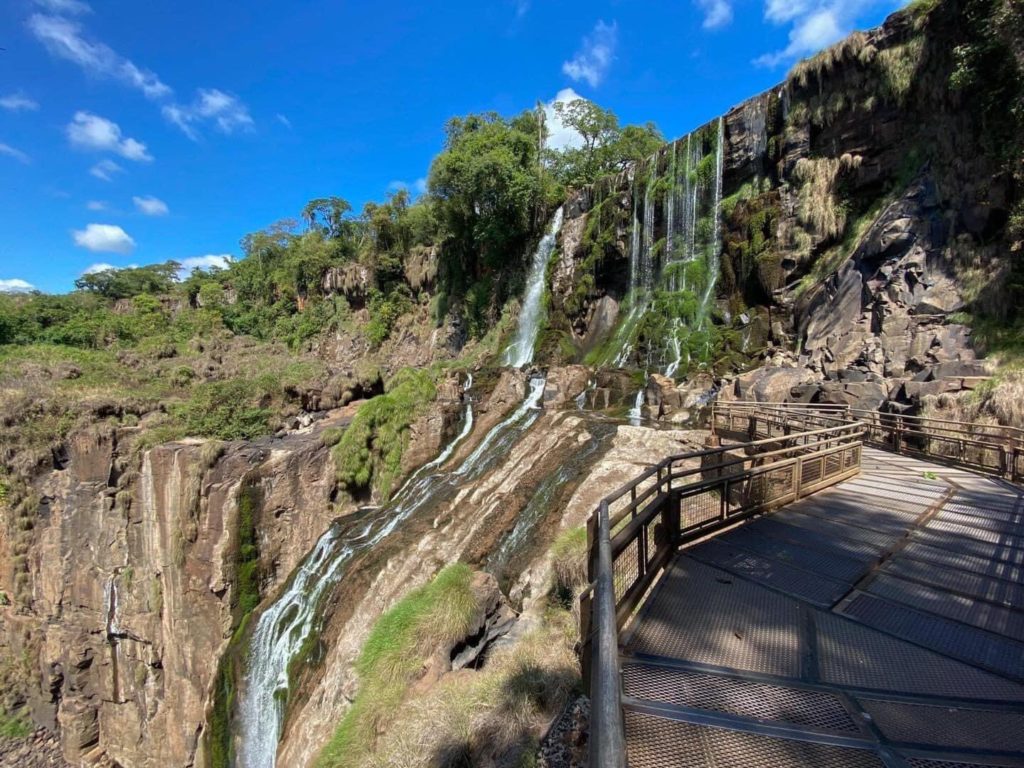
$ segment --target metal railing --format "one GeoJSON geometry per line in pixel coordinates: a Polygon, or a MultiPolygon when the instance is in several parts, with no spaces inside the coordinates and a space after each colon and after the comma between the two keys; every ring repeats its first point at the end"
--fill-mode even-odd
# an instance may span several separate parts
{"type": "Polygon", "coordinates": [[[590,764],[594,768],[622,768],[625,764],[625,736],[620,699],[618,633],[679,546],[758,513],[765,512],[852,477],[859,472],[864,424],[845,422],[819,426],[820,414],[769,412],[758,414],[745,405],[715,407],[712,417],[714,432],[732,431],[740,425],[749,434],[762,439],[669,457],[601,501],[588,523],[588,570],[590,585],[581,598],[581,625],[583,672],[591,694],[590,764]]]}
{"type": "Polygon", "coordinates": [[[865,427],[864,442],[869,445],[903,454],[925,458],[999,476],[1016,483],[1024,482],[1024,430],[999,425],[972,423],[857,409],[842,405],[820,404],[771,404],[739,402],[728,404],[729,411],[739,423],[745,414],[759,413],[761,418],[774,413],[780,420],[790,421],[799,413],[807,422],[822,425],[860,421],[865,427]]]}

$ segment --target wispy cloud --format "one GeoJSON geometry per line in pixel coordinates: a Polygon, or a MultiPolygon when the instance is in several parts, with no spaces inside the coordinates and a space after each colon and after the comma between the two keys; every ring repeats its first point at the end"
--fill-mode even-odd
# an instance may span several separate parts
{"type": "Polygon", "coordinates": [[[112,181],[114,176],[125,171],[122,167],[112,160],[104,159],[92,166],[89,171],[90,175],[101,180],[109,182],[112,181]]]}
{"type": "Polygon", "coordinates": [[[785,48],[764,54],[754,59],[754,65],[772,68],[815,53],[841,39],[853,31],[856,20],[860,13],[874,5],[883,4],[884,0],[833,0],[829,3],[818,0],[765,0],[764,16],[767,21],[778,26],[791,25],[788,44],[785,48]]]}
{"type": "Polygon", "coordinates": [[[130,60],[120,55],[104,43],[91,41],[86,38],[79,23],[64,17],[37,13],[29,17],[28,28],[52,55],[75,63],[91,76],[114,79],[140,91],[149,99],[157,100],[169,97],[173,92],[155,73],[139,67],[130,60]]]}
{"type": "Polygon", "coordinates": [[[598,21],[591,33],[583,38],[581,46],[572,59],[563,62],[562,72],[576,82],[584,81],[596,88],[604,79],[614,59],[618,38],[617,23],[607,24],[603,21],[598,21]]]}
{"type": "MultiPolygon", "coordinates": [[[[728,25],[732,22],[734,13],[731,0],[695,0],[697,5],[703,13],[704,17],[702,25],[705,29],[717,29],[728,25]]],[[[768,0],[771,1],[778,2],[778,0],[768,0]]]]}
{"type": "Polygon", "coordinates": [[[138,196],[133,196],[132,200],[137,210],[147,216],[166,216],[169,212],[169,208],[165,202],[155,197],[151,196],[142,197],[138,196]]]}
{"type": "Polygon", "coordinates": [[[205,123],[212,123],[223,133],[228,135],[241,131],[247,131],[253,128],[254,122],[245,104],[234,95],[215,89],[198,89],[196,98],[191,105],[170,104],[163,107],[162,111],[165,117],[180,128],[190,139],[197,140],[199,136],[197,127],[205,123]]]}
{"type": "Polygon", "coordinates": [[[35,286],[28,282],[21,279],[14,278],[10,279],[0,279],[0,293],[23,293],[35,290],[35,286]]]}
{"type": "Polygon", "coordinates": [[[28,111],[34,111],[39,109],[39,104],[34,100],[26,96],[23,93],[19,92],[0,98],[0,108],[13,112],[28,111]]]}
{"type": "Polygon", "coordinates": [[[98,212],[107,210],[107,203],[104,201],[95,200],[91,200],[86,203],[87,210],[94,211],[98,212]]]}
{"type": "Polygon", "coordinates": [[[525,16],[531,8],[531,0],[514,0],[515,11],[517,19],[525,16]]]}
{"type": "Polygon", "coordinates": [[[277,113],[274,118],[281,124],[290,130],[292,129],[292,124],[289,118],[281,113],[277,113]]]}
{"type": "Polygon", "coordinates": [[[92,12],[91,6],[87,3],[80,0],[33,0],[34,4],[52,13],[64,15],[84,15],[92,12]]]}
{"type": "Polygon", "coordinates": [[[135,247],[136,243],[119,225],[89,223],[84,230],[74,230],[72,234],[75,244],[94,252],[104,252],[124,254],[130,253],[135,247]]]}
{"type": "Polygon", "coordinates": [[[150,162],[153,158],[148,152],[145,144],[133,138],[123,137],[120,127],[111,120],[83,111],[75,112],[71,123],[66,126],[66,133],[72,146],[80,149],[96,151],[108,151],[119,155],[123,158],[139,162],[150,162]]]}
{"type": "Polygon", "coordinates": [[[235,258],[230,254],[209,254],[203,256],[191,257],[180,260],[179,264],[178,277],[179,280],[187,278],[195,269],[209,270],[213,268],[225,269],[235,258]]]}
{"type": "Polygon", "coordinates": [[[80,0],[36,0],[37,5],[44,7],[50,13],[33,13],[26,23],[31,33],[54,56],[77,64],[88,76],[114,80],[141,92],[146,98],[162,104],[161,110],[164,116],[194,140],[198,138],[198,126],[207,120],[225,134],[251,129],[254,123],[246,105],[237,97],[216,88],[199,88],[191,105],[174,102],[174,90],[155,73],[136,64],[104,43],[89,36],[79,21],[68,17],[88,11],[90,7],[80,0]]]}
{"type": "Polygon", "coordinates": [[[24,164],[31,164],[31,158],[25,153],[5,143],[0,142],[0,155],[8,156],[24,164]]]}
{"type": "Polygon", "coordinates": [[[414,196],[418,196],[424,194],[427,190],[428,183],[426,177],[420,177],[411,182],[403,180],[395,180],[390,182],[387,186],[387,192],[395,192],[401,190],[405,190],[414,196]]]}

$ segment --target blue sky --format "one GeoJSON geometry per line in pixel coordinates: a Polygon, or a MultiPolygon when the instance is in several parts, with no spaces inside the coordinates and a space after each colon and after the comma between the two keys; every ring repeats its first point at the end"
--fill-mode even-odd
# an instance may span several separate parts
{"type": "Polygon", "coordinates": [[[123,266],[175,259],[192,265],[239,252],[242,235],[299,212],[309,198],[340,194],[358,208],[398,185],[420,189],[432,158],[441,149],[444,122],[451,116],[488,109],[507,114],[577,94],[613,109],[624,123],[654,120],[668,137],[679,136],[783,78],[790,64],[856,28],[873,27],[900,4],[897,0],[633,0],[517,0],[377,3],[318,0],[248,0],[244,3],[189,0],[5,0],[0,6],[0,134],[0,291],[31,287],[50,292],[67,291],[80,273],[97,264],[123,266]]]}

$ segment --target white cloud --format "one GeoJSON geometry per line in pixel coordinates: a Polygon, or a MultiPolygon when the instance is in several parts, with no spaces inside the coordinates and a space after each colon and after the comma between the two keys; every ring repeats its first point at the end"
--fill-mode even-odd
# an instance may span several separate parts
{"type": "Polygon", "coordinates": [[[36,290],[34,285],[24,280],[15,278],[13,279],[0,279],[0,293],[20,293],[29,292],[36,290]]]}
{"type": "Polygon", "coordinates": [[[118,269],[118,267],[108,263],[104,263],[95,263],[87,267],[81,274],[93,274],[110,270],[118,269]]]}
{"type": "Polygon", "coordinates": [[[179,262],[178,279],[182,280],[188,277],[194,269],[210,270],[212,268],[226,268],[234,261],[234,257],[230,254],[211,254],[202,256],[185,258],[179,262]]]}
{"type": "Polygon", "coordinates": [[[88,172],[93,176],[104,181],[112,181],[114,175],[122,173],[124,169],[119,165],[113,161],[108,159],[104,159],[92,166],[88,172]]]}
{"type": "Polygon", "coordinates": [[[107,209],[107,204],[105,201],[91,200],[86,203],[86,208],[91,211],[103,211],[107,209]]]}
{"type": "Polygon", "coordinates": [[[607,24],[603,21],[598,21],[591,34],[584,37],[581,47],[572,59],[563,63],[562,72],[576,82],[585,81],[592,87],[596,87],[602,82],[614,58],[618,35],[617,23],[607,24]]]}
{"type": "Polygon", "coordinates": [[[89,223],[84,230],[76,230],[72,232],[75,244],[94,252],[105,252],[125,254],[130,253],[137,243],[119,226],[106,224],[99,224],[89,223]]]}
{"type": "Polygon", "coordinates": [[[0,107],[12,112],[27,111],[34,111],[39,109],[39,104],[34,100],[26,96],[23,93],[19,92],[0,98],[0,107]]]}
{"type": "Polygon", "coordinates": [[[289,129],[292,129],[292,124],[288,117],[280,113],[275,114],[275,119],[284,126],[289,129]]]}
{"type": "Polygon", "coordinates": [[[156,197],[150,196],[143,197],[137,196],[133,196],[133,202],[137,210],[147,216],[163,216],[169,214],[169,209],[166,203],[156,197]]]}
{"type": "Polygon", "coordinates": [[[791,24],[788,44],[784,49],[764,54],[753,61],[756,66],[773,67],[811,55],[840,40],[852,31],[858,14],[870,6],[879,4],[880,0],[832,0],[826,3],[819,0],[765,0],[765,19],[776,25],[791,24]]]}
{"type": "Polygon", "coordinates": [[[155,73],[139,67],[103,43],[90,41],[84,37],[81,26],[76,22],[63,17],[36,13],[28,19],[28,28],[52,55],[73,62],[92,76],[115,79],[142,92],[147,98],[156,100],[169,97],[173,92],[155,73]]]}
{"type": "Polygon", "coordinates": [[[810,0],[766,0],[764,13],[767,20],[777,24],[783,24],[807,13],[811,6],[810,0]]]}
{"type": "Polygon", "coordinates": [[[583,142],[582,136],[573,128],[563,125],[555,110],[555,103],[568,103],[585,99],[571,88],[560,90],[553,100],[544,105],[545,119],[545,125],[548,135],[546,141],[546,147],[555,150],[563,150],[569,148],[578,148],[582,146],[583,142]]]}
{"type": "Polygon", "coordinates": [[[25,153],[7,144],[0,142],[0,155],[4,155],[12,158],[24,164],[32,163],[30,157],[25,153]]]}
{"type": "Polygon", "coordinates": [[[117,124],[105,118],[83,111],[75,112],[72,122],[65,128],[70,144],[81,149],[113,152],[129,160],[147,162],[153,159],[148,153],[146,145],[132,138],[122,138],[122,131],[117,124]]]}
{"type": "Polygon", "coordinates": [[[92,9],[87,3],[80,0],[33,0],[35,4],[52,13],[67,15],[82,15],[91,13],[92,9]]]}
{"type": "Polygon", "coordinates": [[[254,122],[248,111],[248,107],[235,96],[216,89],[198,89],[196,97],[191,105],[168,104],[163,107],[162,111],[165,117],[180,128],[190,138],[197,141],[199,134],[195,127],[205,122],[213,123],[222,133],[230,135],[238,131],[252,130],[254,122]]]}
{"type": "MultiPolygon", "coordinates": [[[[731,0],[695,0],[698,6],[704,14],[703,27],[706,29],[716,29],[726,26],[732,22],[733,18],[733,11],[731,0]]],[[[769,2],[776,2],[779,0],[769,0],[769,2]]]]}
{"type": "Polygon", "coordinates": [[[415,197],[422,195],[427,191],[428,182],[426,177],[420,177],[411,182],[403,180],[395,180],[388,183],[387,188],[387,192],[395,192],[399,190],[405,190],[415,197]]]}

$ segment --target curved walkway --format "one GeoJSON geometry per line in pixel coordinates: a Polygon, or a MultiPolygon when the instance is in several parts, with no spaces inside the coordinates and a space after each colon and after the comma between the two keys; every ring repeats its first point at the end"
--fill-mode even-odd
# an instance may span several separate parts
{"type": "Polygon", "coordinates": [[[760,768],[874,766],[897,768],[959,768],[963,766],[1024,766],[1024,491],[1003,481],[865,447],[860,476],[681,550],[624,634],[621,664],[629,768],[696,766],[760,768]]]}

